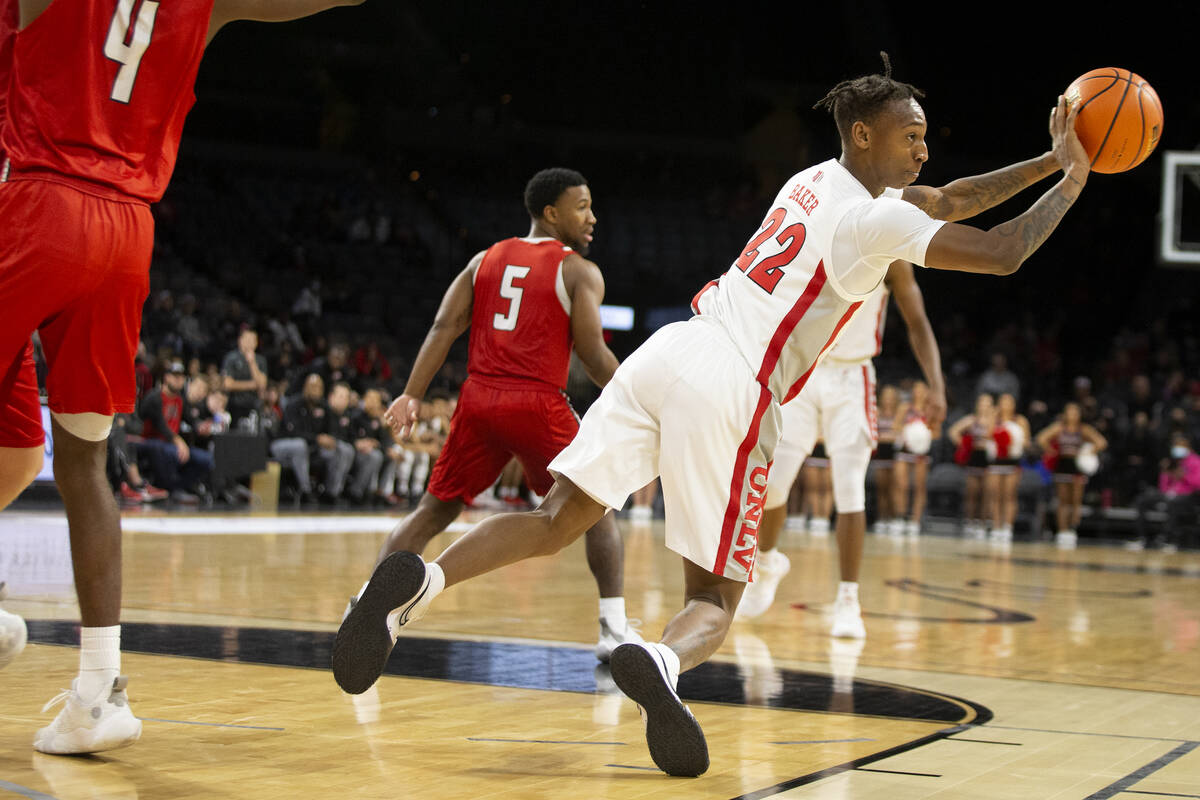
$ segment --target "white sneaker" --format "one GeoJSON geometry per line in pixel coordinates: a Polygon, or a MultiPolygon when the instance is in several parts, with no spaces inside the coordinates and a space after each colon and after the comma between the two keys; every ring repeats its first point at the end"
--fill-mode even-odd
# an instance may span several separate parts
{"type": "Polygon", "coordinates": [[[905,520],[898,518],[888,521],[887,531],[889,536],[894,537],[902,537],[905,532],[905,520]]]}
{"type": "Polygon", "coordinates": [[[761,554],[755,566],[755,580],[747,584],[735,614],[735,619],[748,619],[760,616],[771,606],[781,579],[790,571],[790,559],[777,549],[761,554]]]}
{"type": "Polygon", "coordinates": [[[1076,548],[1077,544],[1077,535],[1075,531],[1070,530],[1058,531],[1055,538],[1057,548],[1067,550],[1076,548]]]}
{"type": "Polygon", "coordinates": [[[646,739],[651,756],[657,766],[669,775],[695,777],[706,771],[709,765],[708,747],[703,732],[695,718],[676,692],[678,675],[658,648],[665,647],[659,643],[626,643],[614,649],[610,663],[612,678],[623,693],[636,702],[645,724],[646,739]]]}
{"type": "Polygon", "coordinates": [[[915,538],[919,537],[921,530],[920,522],[916,520],[909,520],[904,523],[904,531],[907,537],[911,538],[915,538]]]}
{"type": "Polygon", "coordinates": [[[367,690],[382,675],[401,628],[420,619],[443,586],[431,586],[433,576],[438,576],[439,583],[445,579],[440,570],[430,570],[420,555],[399,550],[391,554],[380,563],[343,620],[334,641],[331,658],[334,677],[340,687],[349,694],[359,694],[367,690]]]}
{"type": "MultiPolygon", "coordinates": [[[[0,669],[2,669],[14,660],[24,649],[27,639],[27,629],[23,618],[10,612],[0,609],[0,669]]],[[[4,599],[7,593],[4,583],[0,582],[0,600],[4,599]]]]}
{"type": "Polygon", "coordinates": [[[603,616],[599,621],[600,625],[600,634],[594,652],[598,660],[604,663],[608,663],[614,649],[622,643],[636,643],[641,644],[645,642],[636,629],[641,626],[640,620],[626,620],[623,628],[611,625],[603,616]]]}
{"type": "Polygon", "coordinates": [[[632,522],[638,522],[643,523],[652,521],[653,517],[653,509],[649,506],[644,506],[636,505],[631,507],[629,514],[629,520],[632,522]]]}
{"type": "Polygon", "coordinates": [[[790,515],[786,518],[785,525],[785,530],[804,531],[807,529],[807,521],[805,517],[800,515],[790,515]]]}
{"type": "Polygon", "coordinates": [[[129,678],[121,676],[114,680],[112,687],[90,701],[85,701],[76,691],[77,680],[72,682],[72,688],[59,694],[44,706],[43,713],[64,700],[65,706],[51,723],[37,732],[34,741],[35,750],[49,754],[83,754],[112,750],[133,744],[141,735],[143,723],[132,714],[125,690],[129,678]]]}
{"type": "Polygon", "coordinates": [[[866,633],[861,614],[861,608],[858,601],[839,598],[835,603],[834,610],[834,619],[831,629],[831,636],[841,638],[865,639],[866,633]]]}
{"type": "Polygon", "coordinates": [[[813,538],[828,538],[830,531],[830,519],[822,518],[809,519],[808,532],[813,538]]]}

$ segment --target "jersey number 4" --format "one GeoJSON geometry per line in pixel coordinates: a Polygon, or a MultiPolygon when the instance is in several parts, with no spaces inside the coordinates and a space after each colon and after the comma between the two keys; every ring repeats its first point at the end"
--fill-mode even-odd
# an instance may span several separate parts
{"type": "Polygon", "coordinates": [[[766,291],[771,294],[784,275],[783,267],[790,263],[802,247],[806,238],[806,229],[803,223],[795,223],[780,231],[779,229],[786,217],[786,209],[779,207],[765,221],[760,232],[749,243],[746,248],[736,261],[735,266],[766,291]],[[785,249],[774,255],[760,260],[759,250],[772,237],[785,249]]]}
{"type": "Polygon", "coordinates": [[[159,3],[152,0],[143,0],[135,20],[132,13],[137,0],[119,0],[118,4],[112,19],[105,44],[104,53],[107,58],[120,64],[110,96],[112,100],[123,103],[129,102],[142,58],[150,43],[159,3]]]}
{"type": "Polygon", "coordinates": [[[503,314],[499,313],[494,314],[493,321],[493,326],[496,330],[507,331],[515,330],[520,309],[524,289],[516,285],[516,281],[523,279],[531,272],[531,267],[507,265],[502,276],[500,292],[500,296],[508,300],[510,304],[507,312],[503,314]]]}

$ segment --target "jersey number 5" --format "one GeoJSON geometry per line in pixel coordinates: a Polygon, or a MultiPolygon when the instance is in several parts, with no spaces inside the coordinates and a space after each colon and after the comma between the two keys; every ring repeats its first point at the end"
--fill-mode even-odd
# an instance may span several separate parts
{"type": "Polygon", "coordinates": [[[509,308],[506,314],[495,313],[493,320],[493,327],[498,330],[507,331],[515,330],[520,309],[521,301],[524,289],[515,285],[517,280],[523,279],[531,272],[531,267],[506,265],[502,278],[500,292],[501,297],[510,300],[509,308]]]}
{"type": "Polygon", "coordinates": [[[122,65],[116,75],[110,97],[113,101],[129,103],[141,60],[150,43],[159,3],[152,0],[143,0],[135,21],[132,14],[136,0],[119,0],[116,10],[112,19],[105,44],[104,53],[107,58],[122,65]]]}
{"type": "Polygon", "coordinates": [[[748,277],[769,293],[773,293],[776,286],[785,274],[782,267],[790,263],[802,247],[806,238],[806,229],[803,223],[796,223],[785,228],[776,235],[786,216],[786,209],[778,208],[766,219],[759,234],[752,239],[735,263],[738,269],[747,273],[748,277]],[[775,255],[760,261],[759,248],[772,236],[784,249],[775,255]]]}

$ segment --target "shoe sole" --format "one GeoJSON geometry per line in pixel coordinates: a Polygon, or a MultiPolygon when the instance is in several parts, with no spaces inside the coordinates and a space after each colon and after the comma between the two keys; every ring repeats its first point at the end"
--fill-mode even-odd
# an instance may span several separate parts
{"type": "Polygon", "coordinates": [[[139,740],[144,727],[139,723],[134,731],[124,738],[110,742],[95,742],[75,747],[64,747],[54,748],[50,746],[54,743],[39,744],[35,740],[34,749],[38,752],[49,755],[83,755],[102,752],[106,752],[131,746],[139,740]]]}
{"type": "Polygon", "coordinates": [[[639,645],[623,644],[614,649],[610,661],[611,675],[618,688],[642,708],[645,716],[647,744],[654,763],[669,776],[695,777],[704,773],[710,765],[707,744],[703,732],[695,718],[666,683],[653,654],[639,645]]]}
{"type": "Polygon", "coordinates": [[[335,680],[341,689],[350,694],[361,694],[371,687],[383,673],[394,644],[388,623],[388,616],[395,610],[400,609],[399,622],[404,625],[412,608],[423,597],[426,580],[426,569],[422,559],[414,553],[398,552],[390,555],[378,565],[362,595],[342,623],[333,643],[331,662],[335,680]]]}

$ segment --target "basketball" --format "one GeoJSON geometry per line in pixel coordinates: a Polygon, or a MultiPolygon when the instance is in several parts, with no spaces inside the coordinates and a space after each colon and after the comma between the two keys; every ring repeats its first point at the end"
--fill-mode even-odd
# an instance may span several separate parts
{"type": "Polygon", "coordinates": [[[1064,94],[1071,107],[1082,104],[1076,120],[1076,132],[1090,158],[1090,166],[1093,171],[1103,173],[1119,173],[1135,167],[1148,157],[1160,139],[1163,123],[1163,111],[1159,97],[1150,84],[1137,74],[1121,68],[1109,67],[1089,71],[1072,82],[1064,94]]]}

